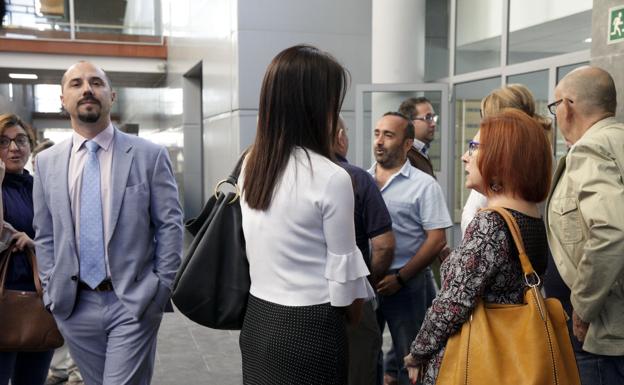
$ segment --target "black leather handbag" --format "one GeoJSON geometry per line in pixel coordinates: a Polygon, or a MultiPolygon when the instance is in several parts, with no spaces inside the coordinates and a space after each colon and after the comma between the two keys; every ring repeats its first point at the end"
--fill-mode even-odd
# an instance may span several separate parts
{"type": "Polygon", "coordinates": [[[242,229],[242,221],[240,203],[240,192],[237,182],[245,153],[240,158],[230,176],[217,184],[214,195],[208,200],[199,216],[186,222],[185,227],[194,237],[175,279],[173,286],[172,299],[177,308],[188,318],[197,323],[214,329],[231,330],[241,329],[246,309],[250,286],[249,267],[246,255],[245,242],[242,229]],[[234,186],[235,192],[224,193],[219,190],[224,183],[234,186]]]}

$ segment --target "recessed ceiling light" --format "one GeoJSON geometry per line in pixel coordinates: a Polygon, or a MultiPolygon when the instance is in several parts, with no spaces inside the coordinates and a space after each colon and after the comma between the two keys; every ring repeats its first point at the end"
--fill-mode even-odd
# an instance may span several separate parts
{"type": "Polygon", "coordinates": [[[588,38],[587,38],[583,41],[586,43],[590,43],[592,42],[592,38],[590,37],[588,38]]]}
{"type": "Polygon", "coordinates": [[[9,77],[13,79],[21,79],[34,80],[38,79],[38,76],[36,74],[24,73],[9,73],[9,77]]]}
{"type": "Polygon", "coordinates": [[[37,36],[33,35],[24,34],[18,33],[6,33],[5,32],[4,37],[9,38],[28,39],[37,39],[37,36]]]}

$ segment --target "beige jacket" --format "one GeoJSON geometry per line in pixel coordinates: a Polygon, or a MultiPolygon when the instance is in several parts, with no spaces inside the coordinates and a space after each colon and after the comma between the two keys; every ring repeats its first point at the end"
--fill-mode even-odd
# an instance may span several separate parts
{"type": "Polygon", "coordinates": [[[571,291],[572,306],[582,319],[591,323],[582,349],[592,353],[607,355],[624,355],[624,128],[624,124],[620,124],[613,118],[608,118],[595,123],[560,161],[553,179],[553,186],[547,202],[546,218],[548,241],[559,272],[571,291]]]}

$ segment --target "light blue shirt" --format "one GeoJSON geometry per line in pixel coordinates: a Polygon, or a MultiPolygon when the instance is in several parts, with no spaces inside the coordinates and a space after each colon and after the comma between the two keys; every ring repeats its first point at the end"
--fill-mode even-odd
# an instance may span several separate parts
{"type": "MultiPolygon", "coordinates": [[[[396,242],[394,259],[390,268],[395,269],[403,267],[414,255],[422,245],[427,237],[425,231],[437,229],[444,229],[450,227],[452,223],[441,187],[433,177],[413,167],[406,161],[402,168],[395,174],[391,176],[385,185],[380,189],[392,220],[392,226],[396,242]]],[[[367,171],[375,178],[376,163],[367,171]]]]}

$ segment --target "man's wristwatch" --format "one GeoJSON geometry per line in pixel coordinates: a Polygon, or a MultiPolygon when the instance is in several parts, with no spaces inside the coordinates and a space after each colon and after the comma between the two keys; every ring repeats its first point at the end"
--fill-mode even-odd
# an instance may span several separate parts
{"type": "Polygon", "coordinates": [[[395,272],[395,276],[397,280],[401,287],[405,287],[406,283],[403,278],[402,278],[400,274],[400,270],[397,270],[396,274],[395,272]]]}

